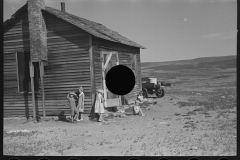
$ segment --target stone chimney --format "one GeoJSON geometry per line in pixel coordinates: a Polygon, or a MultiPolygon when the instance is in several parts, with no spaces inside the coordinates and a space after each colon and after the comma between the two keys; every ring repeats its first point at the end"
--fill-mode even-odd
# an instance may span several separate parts
{"type": "Polygon", "coordinates": [[[65,3],[63,2],[61,2],[61,11],[64,12],[65,12],[65,3]]]}
{"type": "Polygon", "coordinates": [[[36,61],[47,60],[47,33],[45,21],[42,14],[42,9],[45,9],[45,4],[44,0],[28,0],[28,19],[29,23],[30,41],[30,49],[31,61],[36,61]]]}

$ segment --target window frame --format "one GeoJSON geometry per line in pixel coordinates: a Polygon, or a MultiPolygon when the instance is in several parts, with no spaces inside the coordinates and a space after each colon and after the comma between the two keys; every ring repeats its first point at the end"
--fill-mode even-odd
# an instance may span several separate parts
{"type": "MultiPolygon", "coordinates": [[[[19,68],[18,66],[19,64],[18,53],[22,53],[21,52],[24,54],[24,51],[19,51],[15,51],[16,66],[17,78],[17,82],[18,88],[17,93],[20,94],[30,94],[32,93],[31,88],[31,84],[30,86],[30,90],[28,91],[23,91],[25,90],[20,91],[20,80],[19,76],[20,76],[19,72],[19,68]]],[[[40,89],[38,85],[38,89],[39,90],[35,90],[37,88],[34,88],[34,89],[35,91],[33,92],[39,94],[40,93],[40,89]]],[[[28,69],[30,67],[29,64],[31,60],[29,59],[28,65],[28,69]]],[[[30,79],[30,84],[31,82],[31,77],[29,77],[30,79]]],[[[34,80],[35,82],[35,78],[34,76],[34,80]]],[[[29,53],[30,55],[30,50],[29,53]]],[[[47,64],[46,66],[48,66],[47,64]]],[[[30,73],[30,70],[29,71],[30,73]]]]}

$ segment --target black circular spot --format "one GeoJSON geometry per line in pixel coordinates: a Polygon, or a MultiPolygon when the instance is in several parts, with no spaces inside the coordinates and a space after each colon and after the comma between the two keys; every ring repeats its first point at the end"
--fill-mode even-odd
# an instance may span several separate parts
{"type": "Polygon", "coordinates": [[[20,160],[17,158],[11,158],[8,160],[20,160]]]}
{"type": "Polygon", "coordinates": [[[126,66],[122,65],[119,65],[112,67],[108,72],[106,76],[106,85],[109,91],[117,95],[125,95],[132,91],[133,87],[134,89],[135,81],[135,76],[132,70],[126,66]]]}
{"type": "Polygon", "coordinates": [[[167,158],[161,158],[158,160],[170,160],[167,158]]]}
{"type": "Polygon", "coordinates": [[[77,158],[71,158],[68,160],[80,160],[77,158]]]}
{"type": "Polygon", "coordinates": [[[49,160],[49,158],[43,158],[45,157],[38,159],[40,160],[49,160]]]}
{"type": "Polygon", "coordinates": [[[187,159],[190,160],[200,160],[197,158],[189,158],[191,159],[187,159]]]}
{"type": "Polygon", "coordinates": [[[103,157],[105,158],[101,158],[98,160],[108,160],[110,159],[103,157]]]}

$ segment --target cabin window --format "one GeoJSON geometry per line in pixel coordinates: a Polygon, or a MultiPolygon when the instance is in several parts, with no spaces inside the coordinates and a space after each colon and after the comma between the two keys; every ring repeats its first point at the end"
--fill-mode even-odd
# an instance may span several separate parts
{"type": "MultiPolygon", "coordinates": [[[[30,71],[29,67],[30,57],[30,52],[18,52],[16,53],[17,69],[18,87],[18,92],[31,92],[31,84],[30,71]]],[[[35,62],[33,63],[34,67],[34,87],[35,91],[39,91],[39,82],[40,78],[39,63],[37,62],[35,62]]]]}

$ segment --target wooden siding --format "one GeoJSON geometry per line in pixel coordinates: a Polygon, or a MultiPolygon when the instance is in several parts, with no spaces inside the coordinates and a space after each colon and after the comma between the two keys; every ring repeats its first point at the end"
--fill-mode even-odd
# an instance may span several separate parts
{"type": "MultiPolygon", "coordinates": [[[[132,91],[128,94],[125,96],[127,97],[129,101],[135,100],[137,95],[141,90],[141,72],[140,55],[140,50],[138,49],[132,48],[128,46],[121,46],[121,48],[118,46],[114,44],[111,45],[112,48],[109,48],[109,46],[107,46],[107,48],[105,48],[106,46],[105,47],[105,42],[101,43],[101,41],[93,42],[95,45],[98,44],[104,45],[104,46],[100,46],[101,50],[112,51],[118,51],[119,60],[119,64],[124,65],[130,68],[131,68],[131,54],[136,54],[137,63],[136,66],[136,82],[137,82],[135,86],[132,91]]],[[[99,50],[97,49],[95,49],[95,53],[96,55],[100,55],[99,50]]],[[[101,64],[100,60],[99,63],[100,64],[101,64]]],[[[96,71],[96,73],[100,73],[98,72],[96,71]]],[[[106,44],[106,45],[109,45],[110,44],[106,44]]],[[[98,66],[102,67],[99,65],[98,65],[98,66]]],[[[97,46],[96,48],[98,48],[97,46]]]]}
{"type": "MultiPolygon", "coordinates": [[[[46,22],[47,30],[48,60],[47,66],[45,66],[45,74],[44,78],[45,92],[45,104],[46,116],[58,115],[63,112],[66,116],[70,114],[70,109],[69,104],[66,98],[68,91],[75,90],[79,85],[83,86],[85,97],[85,113],[89,113],[92,107],[90,70],[89,47],[89,34],[74,26],[44,11],[43,10],[43,15],[46,22]]],[[[23,94],[18,92],[17,69],[16,57],[15,53],[18,51],[24,52],[29,52],[29,30],[28,17],[27,13],[25,13],[17,19],[8,29],[4,30],[4,117],[16,116],[27,117],[32,116],[32,98],[31,93],[23,94]]],[[[128,100],[133,100],[141,89],[141,78],[140,55],[140,50],[141,49],[99,39],[93,36],[93,42],[92,40],[93,50],[94,67],[95,85],[97,89],[102,87],[100,52],[99,46],[109,48],[109,50],[118,51],[119,55],[120,64],[129,66],[126,60],[129,60],[130,54],[137,54],[137,84],[133,90],[127,96],[128,100]]],[[[42,116],[42,105],[41,94],[36,93],[36,114],[42,116]]]]}
{"type": "Polygon", "coordinates": [[[140,88],[139,93],[142,89],[142,83],[141,78],[142,80],[141,75],[141,61],[140,54],[136,54],[137,64],[137,73],[138,77],[137,78],[137,82],[139,86],[139,90],[140,88]]]}
{"type": "MultiPolygon", "coordinates": [[[[19,51],[24,52],[29,52],[29,46],[30,48],[29,39],[29,32],[28,17],[27,13],[25,13],[16,20],[10,27],[5,30],[4,31],[4,53],[3,58],[4,56],[4,62],[3,66],[4,70],[4,101],[3,105],[4,109],[4,117],[15,116],[32,116],[32,102],[31,95],[23,94],[18,94],[18,86],[17,73],[16,52],[19,51]]],[[[38,98],[38,95],[35,96],[38,98]]]]}
{"type": "MultiPolygon", "coordinates": [[[[85,93],[85,113],[89,113],[91,108],[91,87],[90,78],[89,45],[89,34],[74,26],[47,13],[44,13],[44,17],[46,21],[47,27],[48,57],[48,64],[45,68],[44,85],[45,83],[45,100],[46,116],[58,115],[63,112],[66,116],[70,114],[70,108],[66,96],[69,91],[76,89],[80,85],[82,85],[85,93]]],[[[24,51],[29,52],[29,35],[28,16],[26,12],[18,19],[14,23],[11,27],[4,31],[4,117],[20,116],[27,117],[32,116],[32,98],[31,93],[25,94],[18,93],[18,89],[16,61],[15,51],[24,51]]],[[[36,107],[37,115],[42,115],[42,105],[41,94],[36,93],[36,107]]]]}
{"type": "Polygon", "coordinates": [[[106,48],[106,49],[120,52],[124,52],[131,53],[140,54],[140,48],[128,46],[123,44],[109,41],[98,38],[97,38],[93,36],[92,41],[93,39],[93,46],[97,46],[101,48],[106,48]]]}
{"type": "MultiPolygon", "coordinates": [[[[137,96],[137,95],[141,90],[141,76],[140,59],[140,54],[136,54],[137,58],[136,71],[136,83],[132,91],[126,95],[126,96],[129,102],[130,101],[135,100],[137,96]]],[[[128,62],[131,62],[131,58],[130,54],[131,54],[133,53],[119,52],[119,64],[127,66],[127,67],[131,68],[131,63],[128,62]]]]}
{"type": "Polygon", "coordinates": [[[83,87],[85,95],[85,113],[90,113],[91,106],[92,102],[91,93],[90,65],[89,52],[89,34],[74,26],[48,13],[44,12],[44,16],[46,20],[47,28],[48,57],[48,64],[45,68],[44,84],[45,86],[45,100],[49,103],[45,105],[48,110],[47,115],[51,114],[56,115],[63,111],[65,115],[66,114],[70,114],[70,110],[69,104],[66,98],[68,91],[76,90],[80,85],[83,87]]]}
{"type": "Polygon", "coordinates": [[[95,83],[96,89],[101,89],[99,88],[103,89],[102,78],[102,73],[101,66],[102,68],[101,64],[100,55],[100,51],[99,47],[94,47],[94,67],[95,79],[95,83]]]}

